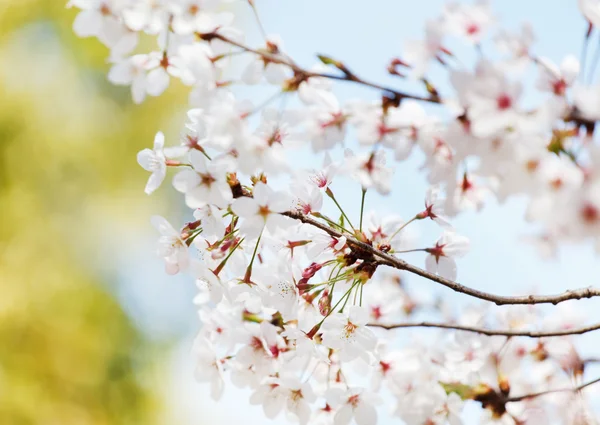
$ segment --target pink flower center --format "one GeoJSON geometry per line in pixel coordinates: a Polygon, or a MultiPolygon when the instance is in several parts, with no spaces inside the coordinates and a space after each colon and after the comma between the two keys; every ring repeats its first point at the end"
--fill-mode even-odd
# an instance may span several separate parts
{"type": "Polygon", "coordinates": [[[567,87],[567,83],[563,80],[565,79],[560,79],[560,80],[553,82],[552,87],[554,94],[559,95],[557,96],[562,96],[565,94],[567,87]]]}
{"type": "Polygon", "coordinates": [[[586,204],[581,210],[581,216],[584,221],[588,224],[594,224],[598,222],[600,218],[600,212],[597,207],[591,204],[586,204]]]}
{"type": "Polygon", "coordinates": [[[330,127],[336,127],[340,130],[342,129],[347,117],[345,116],[340,112],[335,112],[337,113],[332,113],[330,119],[320,124],[320,127],[323,129],[330,127]]]}
{"type": "Polygon", "coordinates": [[[381,306],[373,306],[371,309],[371,314],[375,320],[379,320],[382,316],[381,306]]]}
{"type": "Polygon", "coordinates": [[[357,407],[358,404],[360,400],[358,393],[349,397],[347,403],[353,406],[353,407],[357,407]]]}
{"type": "Polygon", "coordinates": [[[268,206],[259,206],[258,215],[262,216],[265,220],[266,220],[271,212],[268,206]]]}
{"type": "Polygon", "coordinates": [[[479,33],[480,29],[478,25],[473,23],[469,25],[468,25],[466,29],[467,34],[470,35],[474,35],[478,33],[479,33]]]}
{"type": "Polygon", "coordinates": [[[394,133],[398,130],[395,128],[389,127],[384,124],[386,123],[380,123],[377,128],[379,139],[381,139],[387,135],[393,133],[394,133]]]}
{"type": "Polygon", "coordinates": [[[439,262],[439,258],[445,256],[444,250],[445,244],[442,244],[436,243],[436,247],[428,248],[427,247],[426,252],[435,257],[436,261],[436,263],[439,262]]]}
{"type": "Polygon", "coordinates": [[[356,330],[358,328],[357,325],[356,325],[351,322],[349,320],[344,328],[344,331],[345,335],[347,338],[351,336],[356,330]]]}
{"type": "Polygon", "coordinates": [[[498,109],[503,110],[509,109],[512,105],[512,99],[506,94],[501,94],[497,99],[497,105],[498,109]]]}

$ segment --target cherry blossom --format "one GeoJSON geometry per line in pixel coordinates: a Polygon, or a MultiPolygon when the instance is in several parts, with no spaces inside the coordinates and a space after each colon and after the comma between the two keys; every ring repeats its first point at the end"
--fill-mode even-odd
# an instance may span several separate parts
{"type": "Polygon", "coordinates": [[[377,422],[377,412],[374,405],[378,400],[362,388],[358,387],[354,388],[350,388],[346,391],[332,391],[327,395],[333,405],[339,405],[334,417],[334,425],[346,425],[354,422],[358,425],[365,425],[372,424],[377,422]]]}
{"type": "MultiPolygon", "coordinates": [[[[242,80],[248,84],[256,84],[260,82],[263,77],[271,84],[281,85],[288,75],[288,68],[281,64],[265,58],[256,57],[248,64],[242,75],[242,80]]],[[[282,42],[278,37],[272,36],[267,39],[266,46],[264,50],[270,54],[275,55],[282,55],[282,42]]]]}
{"type": "Polygon", "coordinates": [[[154,227],[158,230],[161,235],[158,244],[158,252],[160,256],[164,258],[166,272],[170,274],[177,274],[178,272],[187,268],[189,264],[189,255],[186,244],[179,232],[175,230],[169,222],[164,218],[160,216],[153,216],[151,221],[154,227]]]}
{"type": "Polygon", "coordinates": [[[253,198],[244,197],[236,199],[232,205],[233,211],[244,220],[241,226],[241,231],[251,238],[258,236],[265,227],[272,232],[278,228],[284,226],[286,222],[285,218],[278,214],[288,210],[291,205],[291,200],[287,194],[274,191],[264,183],[259,183],[254,187],[253,198]]]}
{"type": "Polygon", "coordinates": [[[454,258],[464,256],[469,248],[469,243],[468,239],[453,232],[449,231],[445,231],[441,238],[437,241],[434,247],[425,249],[429,254],[426,260],[426,269],[431,272],[438,274],[452,280],[456,279],[457,269],[454,258]]]}
{"type": "Polygon", "coordinates": [[[156,190],[166,178],[167,160],[163,152],[165,138],[163,132],[158,132],[155,137],[154,142],[154,146],[152,150],[147,148],[139,152],[137,156],[137,161],[146,171],[150,171],[152,173],[147,183],[145,190],[146,194],[150,194],[156,190]]]}
{"type": "Polygon", "coordinates": [[[372,332],[365,326],[368,322],[369,318],[368,312],[363,308],[356,306],[352,306],[348,314],[340,313],[334,313],[325,320],[321,329],[322,333],[323,344],[333,349],[339,350],[340,355],[342,360],[347,361],[360,357],[369,363],[370,359],[367,353],[373,350],[375,346],[376,340],[372,332]]]}
{"type": "Polygon", "coordinates": [[[486,33],[494,23],[494,19],[492,15],[489,1],[485,0],[481,0],[471,5],[467,5],[456,3],[451,3],[446,6],[444,16],[444,20],[448,28],[448,32],[461,36],[474,43],[479,43],[486,34],[486,33]]]}
{"type": "Polygon", "coordinates": [[[207,204],[212,204],[220,207],[224,207],[229,203],[232,198],[231,191],[227,183],[223,174],[218,171],[222,168],[216,162],[208,162],[203,154],[196,150],[192,150],[189,154],[191,164],[193,169],[182,170],[174,177],[173,184],[176,190],[186,194],[186,204],[192,208],[199,208],[207,204]]]}
{"type": "Polygon", "coordinates": [[[201,382],[209,382],[211,386],[211,397],[215,400],[219,400],[224,392],[225,384],[223,374],[223,360],[218,358],[215,353],[211,343],[201,338],[195,340],[194,351],[197,360],[195,372],[196,379],[201,382]]]}

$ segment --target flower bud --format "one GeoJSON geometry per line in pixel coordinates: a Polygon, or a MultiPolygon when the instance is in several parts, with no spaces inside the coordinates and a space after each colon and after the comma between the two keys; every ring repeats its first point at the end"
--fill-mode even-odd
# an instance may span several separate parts
{"type": "Polygon", "coordinates": [[[316,272],[322,268],[322,264],[314,263],[314,262],[302,272],[302,278],[307,280],[313,277],[316,273],[316,272]]]}
{"type": "Polygon", "coordinates": [[[321,315],[326,316],[330,313],[331,309],[331,299],[330,295],[329,290],[325,289],[323,292],[321,297],[318,302],[319,310],[321,314],[321,315]]]}

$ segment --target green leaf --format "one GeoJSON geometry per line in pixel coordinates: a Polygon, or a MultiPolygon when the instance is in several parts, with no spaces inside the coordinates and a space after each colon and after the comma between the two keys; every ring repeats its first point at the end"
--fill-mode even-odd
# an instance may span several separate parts
{"type": "Polygon", "coordinates": [[[461,383],[455,382],[451,383],[439,382],[439,384],[443,387],[447,394],[455,393],[460,396],[462,400],[472,399],[474,395],[474,389],[467,385],[461,383]]]}
{"type": "Polygon", "coordinates": [[[323,55],[317,55],[318,59],[324,64],[327,65],[331,65],[336,67],[339,68],[342,66],[341,62],[338,61],[330,57],[323,55]]]}

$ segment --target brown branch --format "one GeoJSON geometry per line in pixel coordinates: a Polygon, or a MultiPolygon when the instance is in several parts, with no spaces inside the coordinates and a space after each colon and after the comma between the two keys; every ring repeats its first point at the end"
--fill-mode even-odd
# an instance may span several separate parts
{"type": "Polygon", "coordinates": [[[524,400],[541,396],[554,393],[561,392],[578,392],[589,386],[594,384],[600,382],[600,378],[585,383],[573,388],[566,388],[546,391],[524,395],[523,396],[511,397],[506,400],[507,403],[512,402],[519,402],[524,400]]]}
{"type": "Polygon", "coordinates": [[[568,290],[562,293],[553,295],[502,296],[477,290],[429,272],[404,261],[389,254],[383,252],[366,243],[362,242],[347,234],[343,234],[331,228],[320,222],[295,211],[291,211],[282,214],[289,217],[314,226],[337,238],[341,237],[345,237],[348,245],[369,253],[375,257],[378,264],[388,266],[400,270],[404,270],[440,284],[454,291],[483,300],[495,303],[496,305],[539,304],[557,304],[569,300],[576,300],[600,296],[600,289],[590,287],[573,290],[568,290]]]}
{"type": "Polygon", "coordinates": [[[566,330],[548,331],[523,331],[501,330],[497,330],[475,327],[441,323],[425,322],[419,322],[417,323],[409,323],[387,324],[370,323],[368,326],[381,328],[390,330],[392,329],[421,327],[434,328],[449,329],[469,332],[492,336],[523,337],[537,338],[548,337],[566,336],[571,335],[579,335],[600,329],[600,324],[597,324],[585,327],[566,330]]]}
{"type": "Polygon", "coordinates": [[[397,100],[410,99],[431,103],[441,103],[440,97],[430,96],[422,96],[410,94],[372,82],[360,78],[353,73],[345,73],[341,75],[313,72],[305,69],[297,65],[290,59],[280,54],[276,54],[261,50],[254,49],[248,46],[231,39],[217,32],[205,34],[198,34],[200,38],[207,40],[218,39],[237,47],[260,56],[270,62],[286,65],[296,73],[305,78],[317,77],[341,81],[352,82],[364,86],[369,87],[389,93],[394,95],[397,100]]]}

